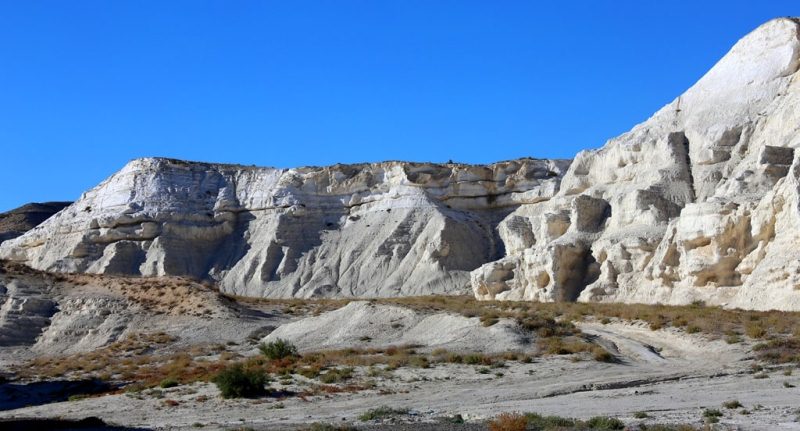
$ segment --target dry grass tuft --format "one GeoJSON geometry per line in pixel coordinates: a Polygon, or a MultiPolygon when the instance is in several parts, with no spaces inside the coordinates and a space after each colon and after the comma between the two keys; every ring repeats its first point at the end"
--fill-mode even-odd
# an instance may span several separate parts
{"type": "Polygon", "coordinates": [[[794,336],[782,338],[775,338],[764,343],[758,344],[753,348],[758,358],[763,361],[770,363],[777,364],[796,363],[800,364],[800,337],[794,336]]]}
{"type": "Polygon", "coordinates": [[[525,431],[528,424],[528,418],[525,416],[518,413],[509,413],[505,412],[498,415],[493,419],[488,422],[488,427],[489,431],[525,431]]]}

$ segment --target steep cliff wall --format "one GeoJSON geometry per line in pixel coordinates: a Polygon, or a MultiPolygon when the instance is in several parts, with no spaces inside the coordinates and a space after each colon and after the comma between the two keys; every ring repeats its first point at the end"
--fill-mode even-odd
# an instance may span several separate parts
{"type": "Polygon", "coordinates": [[[135,160],[60,213],[20,238],[5,242],[0,249],[0,257],[26,263],[34,268],[56,271],[145,275],[187,275],[218,280],[223,291],[239,295],[277,297],[349,296],[387,296],[469,292],[469,272],[484,263],[501,257],[505,251],[496,233],[496,224],[521,204],[545,201],[554,195],[570,162],[526,159],[479,166],[391,162],[359,165],[338,165],[322,168],[274,169],[188,162],[153,158],[135,160]]]}
{"type": "Polygon", "coordinates": [[[800,64],[799,21],[779,18],[763,25],[739,41],[725,57],[685,93],[627,133],[608,142],[601,150],[580,152],[562,182],[560,193],[548,202],[520,207],[498,226],[509,254],[472,272],[473,289],[479,298],[510,299],[687,303],[695,300],[746,308],[800,309],[800,256],[795,252],[800,244],[798,194],[800,190],[800,165],[795,150],[800,144],[800,84],[797,71],[800,64]]]}

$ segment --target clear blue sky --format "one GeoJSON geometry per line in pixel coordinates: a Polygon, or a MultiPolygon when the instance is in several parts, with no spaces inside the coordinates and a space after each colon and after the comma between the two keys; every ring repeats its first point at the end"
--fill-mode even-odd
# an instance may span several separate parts
{"type": "Polygon", "coordinates": [[[72,200],[135,157],[154,156],[283,167],[394,159],[482,163],[525,156],[571,158],[579,149],[600,147],[605,140],[626,131],[688,88],[742,36],[769,18],[800,14],[800,3],[796,1],[574,1],[570,2],[454,1],[197,1],[72,1],[0,0],[0,183],[0,212],[30,201],[72,200]]]}

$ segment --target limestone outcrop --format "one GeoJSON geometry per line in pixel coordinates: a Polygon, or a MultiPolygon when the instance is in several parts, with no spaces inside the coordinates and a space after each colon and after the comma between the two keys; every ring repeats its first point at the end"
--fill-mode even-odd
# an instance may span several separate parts
{"type": "Polygon", "coordinates": [[[795,150],[800,144],[800,26],[797,19],[772,20],[745,37],[693,87],[631,131],[608,142],[601,150],[580,152],[563,179],[560,192],[547,202],[520,206],[498,226],[508,252],[504,258],[483,266],[472,273],[472,286],[478,298],[492,299],[608,301],[681,304],[697,301],[743,308],[800,310],[800,260],[795,252],[800,242],[800,206],[800,162],[795,150]]]}
{"type": "Polygon", "coordinates": [[[518,206],[544,201],[555,195],[570,161],[524,159],[483,166],[397,162],[288,169],[276,169],[187,162],[158,158],[136,159],[38,228],[2,245],[0,256],[43,270],[152,276],[183,275],[218,281],[222,291],[235,295],[274,297],[378,296],[469,293],[469,271],[503,256],[503,245],[496,232],[497,223],[518,206]]]}
{"type": "Polygon", "coordinates": [[[800,122],[800,20],[785,17],[768,22],[742,39],[696,84],[644,122],[596,150],[580,152],[573,161],[524,159],[483,166],[394,162],[314,168],[276,169],[186,162],[155,158],[135,160],[64,210],[26,234],[0,244],[0,257],[50,271],[146,275],[185,275],[217,281],[224,292],[238,295],[274,297],[386,296],[473,293],[480,299],[555,301],[608,301],[682,304],[698,301],[740,308],[800,310],[800,260],[794,251],[800,246],[800,122]]]}

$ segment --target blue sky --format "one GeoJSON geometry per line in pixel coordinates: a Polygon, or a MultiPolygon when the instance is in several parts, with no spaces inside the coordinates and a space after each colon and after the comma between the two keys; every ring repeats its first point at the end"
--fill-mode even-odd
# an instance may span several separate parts
{"type": "Polygon", "coordinates": [[[0,0],[0,183],[0,212],[30,201],[72,200],[135,157],[154,156],[283,167],[395,159],[483,163],[525,156],[570,158],[582,148],[595,148],[644,119],[689,87],[741,37],[758,25],[774,17],[800,14],[797,1],[574,1],[570,2],[456,1],[72,1],[0,0]]]}

